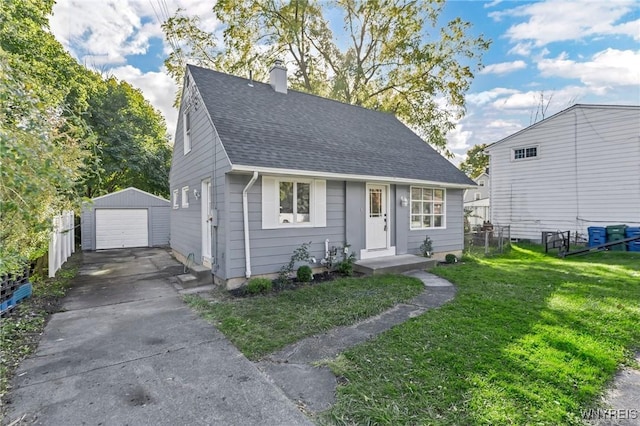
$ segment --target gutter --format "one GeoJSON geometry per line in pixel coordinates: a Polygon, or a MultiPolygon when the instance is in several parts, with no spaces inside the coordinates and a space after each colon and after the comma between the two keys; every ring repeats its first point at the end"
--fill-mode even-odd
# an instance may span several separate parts
{"type": "Polygon", "coordinates": [[[370,175],[352,175],[339,173],[302,170],[240,165],[235,164],[231,166],[231,171],[240,172],[260,172],[264,175],[289,176],[321,178],[345,181],[360,181],[398,184],[432,186],[437,188],[456,189],[473,189],[477,188],[477,184],[460,184],[404,178],[389,177],[370,175]]]}
{"type": "Polygon", "coordinates": [[[249,226],[248,207],[248,192],[256,181],[258,177],[258,172],[254,171],[252,177],[248,183],[242,191],[243,213],[244,240],[245,252],[245,276],[248,280],[251,276],[250,242],[249,226]]]}

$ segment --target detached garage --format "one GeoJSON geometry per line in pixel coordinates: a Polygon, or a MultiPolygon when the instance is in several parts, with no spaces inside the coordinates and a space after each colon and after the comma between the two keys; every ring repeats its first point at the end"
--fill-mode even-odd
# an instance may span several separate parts
{"type": "Polygon", "coordinates": [[[92,199],[92,201],[83,204],[81,222],[82,250],[90,250],[158,246],[169,245],[169,228],[170,202],[165,199],[132,187],[92,199]]]}

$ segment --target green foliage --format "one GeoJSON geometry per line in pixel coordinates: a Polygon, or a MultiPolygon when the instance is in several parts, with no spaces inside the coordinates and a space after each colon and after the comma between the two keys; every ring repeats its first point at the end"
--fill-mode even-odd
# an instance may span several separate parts
{"type": "Polygon", "coordinates": [[[484,152],[484,150],[487,146],[487,144],[478,144],[470,148],[466,153],[467,157],[459,166],[460,169],[473,179],[475,179],[485,172],[489,166],[489,157],[484,152]]]}
{"type": "Polygon", "coordinates": [[[312,258],[309,252],[309,247],[312,242],[307,242],[309,243],[304,243],[299,247],[295,249],[291,257],[289,262],[281,267],[276,278],[275,282],[280,286],[284,285],[289,279],[294,272],[295,264],[298,262],[306,262],[311,263],[312,258]]]}
{"type": "Polygon", "coordinates": [[[474,71],[480,67],[481,55],[491,43],[482,36],[474,37],[469,35],[471,24],[458,18],[442,24],[440,17],[445,2],[440,0],[409,2],[398,0],[387,2],[359,0],[275,2],[268,0],[221,0],[214,3],[213,12],[224,27],[222,45],[217,45],[213,35],[199,28],[199,17],[190,17],[181,9],[163,25],[165,37],[174,42],[175,49],[165,62],[170,73],[180,85],[186,62],[245,77],[253,70],[256,80],[264,80],[268,69],[275,58],[288,56],[294,69],[289,75],[292,88],[353,104],[394,113],[432,145],[452,155],[446,148],[446,134],[464,114],[464,95],[470,85],[474,71]],[[344,17],[343,33],[335,33],[328,23],[328,15],[344,17]],[[337,39],[348,40],[346,45],[338,44],[337,39]]]}
{"type": "Polygon", "coordinates": [[[343,353],[337,370],[345,379],[336,391],[336,401],[325,424],[355,424],[524,425],[582,425],[581,410],[602,406],[601,397],[620,366],[630,361],[640,345],[640,289],[638,285],[640,253],[602,252],[574,258],[559,259],[554,255],[544,255],[540,247],[517,245],[508,255],[472,260],[455,267],[436,268],[431,271],[454,283],[457,290],[455,299],[438,309],[431,310],[343,353]]]}
{"type": "Polygon", "coordinates": [[[92,197],[129,186],[135,186],[159,195],[168,196],[168,173],[171,150],[167,142],[165,126],[161,116],[145,101],[140,92],[125,83],[102,77],[77,63],[47,29],[54,1],[5,0],[0,10],[0,197],[0,273],[13,271],[28,260],[33,260],[46,252],[52,217],[64,209],[79,210],[81,196],[92,197]]]}
{"type": "Polygon", "coordinates": [[[258,294],[270,292],[273,284],[271,279],[266,278],[253,278],[249,280],[246,290],[250,294],[258,294]]]}
{"type": "Polygon", "coordinates": [[[0,50],[0,156],[1,160],[0,177],[0,274],[19,270],[25,261],[35,259],[47,250],[52,217],[63,209],[72,209],[77,207],[76,187],[81,180],[80,168],[87,154],[80,140],[75,137],[75,126],[61,114],[60,107],[50,103],[37,92],[38,84],[28,75],[11,67],[9,57],[4,51],[0,50]]]}
{"type": "Polygon", "coordinates": [[[355,254],[352,252],[349,253],[350,244],[345,243],[345,245],[342,249],[342,259],[336,266],[336,270],[341,274],[345,276],[349,276],[353,275],[353,265],[355,261],[355,254]]]}
{"type": "Polygon", "coordinates": [[[307,265],[303,265],[298,268],[296,275],[299,282],[308,282],[312,281],[313,277],[313,275],[311,267],[307,265]]]}
{"type": "Polygon", "coordinates": [[[457,263],[458,261],[457,257],[453,254],[450,253],[445,256],[445,261],[448,265],[449,264],[457,263]]]}
{"type": "Polygon", "coordinates": [[[184,299],[206,319],[213,322],[249,359],[256,360],[265,355],[303,338],[327,331],[333,327],[352,324],[378,314],[398,303],[407,301],[421,292],[425,287],[419,279],[399,275],[378,275],[364,278],[344,278],[330,282],[288,290],[273,295],[231,300],[221,300],[211,304],[198,297],[194,296],[184,299]]]}
{"type": "Polygon", "coordinates": [[[432,256],[432,241],[429,236],[425,236],[425,240],[423,242],[420,246],[419,249],[422,256],[429,258],[432,256]]]}
{"type": "Polygon", "coordinates": [[[86,181],[86,197],[92,197],[131,186],[145,191],[165,197],[169,196],[168,174],[171,156],[171,149],[166,136],[166,128],[162,116],[144,98],[140,91],[132,87],[128,83],[109,78],[98,85],[94,94],[88,102],[88,108],[85,118],[87,124],[97,138],[96,149],[98,164],[86,181]]]}

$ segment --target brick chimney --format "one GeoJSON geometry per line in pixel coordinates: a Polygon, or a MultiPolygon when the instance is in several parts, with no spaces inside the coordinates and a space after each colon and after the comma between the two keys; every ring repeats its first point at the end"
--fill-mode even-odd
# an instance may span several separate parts
{"type": "Polygon", "coordinates": [[[276,60],[270,71],[270,85],[276,92],[286,94],[287,92],[287,70],[282,61],[280,60],[276,60]]]}

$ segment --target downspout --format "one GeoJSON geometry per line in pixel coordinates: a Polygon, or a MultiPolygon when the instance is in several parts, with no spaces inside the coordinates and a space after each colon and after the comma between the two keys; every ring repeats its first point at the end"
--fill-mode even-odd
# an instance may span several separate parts
{"type": "Polygon", "coordinates": [[[258,177],[258,172],[254,171],[252,177],[248,183],[243,190],[242,194],[243,210],[244,241],[245,251],[245,276],[248,280],[251,276],[250,242],[249,226],[248,207],[248,192],[256,181],[258,177]]]}

